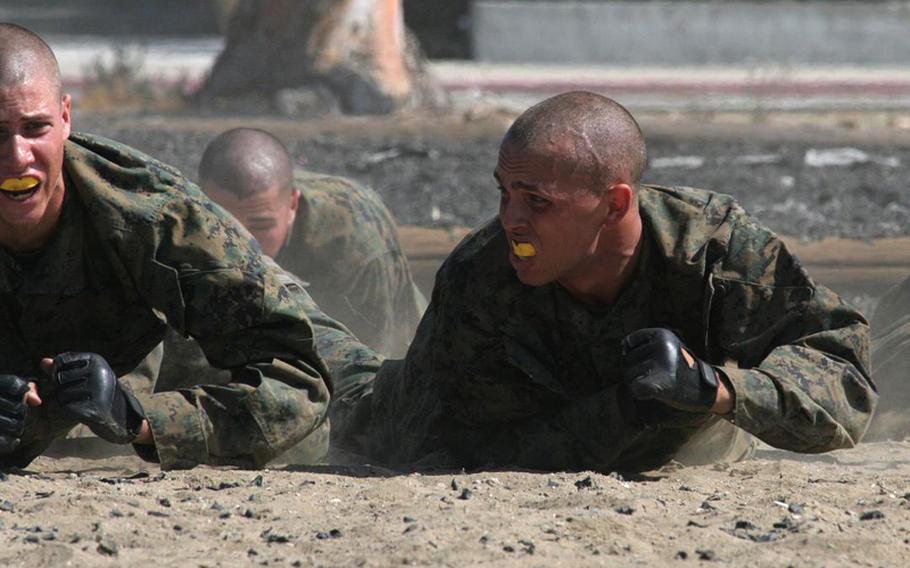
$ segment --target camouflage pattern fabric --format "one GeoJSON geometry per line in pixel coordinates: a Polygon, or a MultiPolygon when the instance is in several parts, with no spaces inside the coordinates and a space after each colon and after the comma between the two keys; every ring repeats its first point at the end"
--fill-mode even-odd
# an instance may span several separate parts
{"type": "Polygon", "coordinates": [[[642,470],[662,465],[699,432],[707,432],[722,417],[676,411],[656,402],[633,402],[620,383],[622,337],[646,326],[671,328],[697,356],[721,368],[737,395],[734,413],[724,418],[773,446],[801,452],[819,452],[852,446],[862,438],[878,398],[869,375],[868,326],[864,317],[825,287],[816,284],[777,236],[750,217],[731,197],[695,189],[646,186],[638,193],[644,228],[642,250],[634,278],[614,305],[604,312],[591,311],[555,284],[532,288],[519,282],[507,260],[508,246],[497,218],[466,237],[439,270],[431,302],[404,362],[387,361],[371,385],[358,385],[337,396],[336,444],[387,462],[470,467],[514,466],[546,470],[642,470]]]}
{"type": "MultiPolygon", "coordinates": [[[[383,358],[380,354],[403,355],[426,306],[426,301],[414,283],[408,264],[400,245],[394,220],[375,192],[344,178],[322,175],[298,169],[294,172],[294,184],[302,193],[299,212],[288,241],[277,258],[288,278],[299,277],[295,282],[305,287],[316,302],[310,301],[306,309],[316,330],[317,350],[326,362],[334,380],[352,388],[360,384],[368,384],[383,358]]],[[[172,332],[166,337],[164,358],[155,388],[159,392],[188,387],[197,382],[220,384],[230,380],[229,373],[211,365],[195,341],[172,332]]],[[[327,452],[328,436],[310,436],[291,451],[282,455],[282,461],[294,463],[312,463],[320,461],[327,452]]]]}
{"type": "Polygon", "coordinates": [[[869,437],[873,439],[902,439],[910,435],[910,416],[906,413],[910,405],[910,277],[888,291],[879,303],[872,320],[872,351],[873,375],[882,395],[880,405],[870,428],[869,437]]]}
{"type": "Polygon", "coordinates": [[[301,191],[300,209],[287,243],[276,258],[280,265],[306,282],[308,292],[325,312],[346,325],[363,343],[385,355],[395,357],[403,356],[426,306],[426,301],[415,285],[406,259],[398,239],[396,225],[390,213],[374,191],[345,178],[322,175],[298,169],[294,174],[295,187],[301,191]]]}
{"type": "MultiPolygon", "coordinates": [[[[369,384],[384,359],[381,355],[359,342],[343,324],[327,316],[310,297],[306,296],[301,303],[314,328],[316,349],[324,361],[333,380],[349,389],[369,384]]],[[[209,364],[197,341],[189,337],[183,337],[170,329],[163,344],[165,356],[155,383],[146,383],[146,391],[164,392],[193,387],[197,384],[227,384],[231,382],[231,372],[209,364]]],[[[280,455],[278,459],[283,463],[310,464],[323,462],[329,449],[330,422],[326,420],[318,430],[293,447],[280,455]]],[[[288,287],[302,290],[303,284],[300,280],[276,265],[272,259],[264,259],[274,267],[288,287]]],[[[135,372],[130,375],[134,394],[140,387],[141,377],[135,372]]]]}
{"type": "Polygon", "coordinates": [[[14,257],[0,250],[0,310],[0,358],[4,371],[37,379],[45,404],[31,410],[22,444],[14,453],[0,457],[0,465],[25,465],[44,450],[54,438],[65,434],[74,424],[62,417],[54,402],[53,385],[39,370],[39,359],[69,350],[98,352],[119,376],[133,370],[162,340],[167,326],[196,339],[213,365],[231,370],[231,382],[224,385],[197,385],[174,392],[162,392],[140,397],[151,425],[155,446],[135,446],[146,459],[160,460],[162,469],[191,467],[199,463],[260,466],[300,441],[324,423],[330,396],[327,368],[315,349],[314,330],[306,314],[311,300],[299,286],[289,286],[282,273],[258,248],[246,230],[174,170],[130,148],[99,137],[73,134],[65,148],[67,195],[57,233],[44,249],[31,255],[14,257]]]}

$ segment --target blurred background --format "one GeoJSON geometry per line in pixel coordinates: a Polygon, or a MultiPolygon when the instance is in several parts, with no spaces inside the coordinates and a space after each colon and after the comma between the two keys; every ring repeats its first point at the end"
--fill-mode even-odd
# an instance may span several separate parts
{"type": "Polygon", "coordinates": [[[500,136],[519,111],[551,94],[577,88],[599,91],[626,105],[640,121],[649,141],[650,165],[645,181],[670,185],[692,185],[733,194],[752,212],[790,241],[817,276],[871,313],[880,294],[910,272],[910,83],[910,1],[787,0],[743,1],[487,0],[0,0],[0,19],[19,23],[43,35],[58,55],[67,89],[74,94],[76,127],[117,138],[181,168],[193,179],[202,149],[220,130],[248,124],[272,130],[311,169],[353,177],[373,185],[402,224],[406,243],[425,289],[431,286],[433,270],[461,233],[496,213],[496,194],[491,176],[500,136]]]}

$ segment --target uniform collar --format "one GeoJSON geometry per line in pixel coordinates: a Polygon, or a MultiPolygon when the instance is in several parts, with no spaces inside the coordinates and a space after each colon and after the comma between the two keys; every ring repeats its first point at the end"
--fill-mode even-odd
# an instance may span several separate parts
{"type": "Polygon", "coordinates": [[[649,232],[654,244],[654,252],[672,264],[703,264],[708,245],[716,243],[725,249],[730,239],[729,217],[736,204],[730,196],[693,188],[643,185],[639,193],[639,209],[645,230],[649,232]]]}

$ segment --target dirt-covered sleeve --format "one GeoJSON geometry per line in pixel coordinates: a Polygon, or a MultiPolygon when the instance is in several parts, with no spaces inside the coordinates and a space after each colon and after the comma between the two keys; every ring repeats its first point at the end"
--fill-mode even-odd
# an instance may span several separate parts
{"type": "Polygon", "coordinates": [[[865,432],[875,407],[877,396],[870,374],[869,351],[869,326],[864,316],[829,289],[814,282],[797,259],[777,236],[744,216],[731,232],[726,256],[716,267],[709,281],[708,337],[715,348],[715,355],[724,359],[723,371],[735,391],[735,408],[731,417],[738,426],[776,447],[802,452],[821,452],[856,445],[865,432]]]}
{"type": "Polygon", "coordinates": [[[311,433],[325,418],[330,396],[329,372],[315,349],[314,330],[306,311],[312,302],[302,287],[289,285],[278,268],[263,255],[246,231],[192,187],[187,187],[184,195],[168,199],[145,237],[154,244],[154,258],[149,258],[141,274],[141,287],[153,308],[161,312],[173,328],[196,339],[212,365],[231,370],[233,381],[225,385],[205,385],[154,394],[142,400],[150,422],[157,455],[138,447],[143,457],[158,458],[163,468],[185,468],[204,463],[261,466],[311,433]]]}

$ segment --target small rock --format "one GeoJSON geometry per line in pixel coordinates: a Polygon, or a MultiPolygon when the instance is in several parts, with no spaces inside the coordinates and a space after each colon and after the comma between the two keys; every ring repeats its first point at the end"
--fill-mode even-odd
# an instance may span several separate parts
{"type": "Polygon", "coordinates": [[[509,545],[505,545],[504,547],[503,545],[503,551],[510,553],[515,552],[515,550],[513,546],[509,545]]]}
{"type": "Polygon", "coordinates": [[[318,532],[315,537],[320,540],[335,539],[342,537],[343,533],[338,529],[333,529],[327,532],[318,532]]]}
{"type": "Polygon", "coordinates": [[[159,511],[152,510],[147,512],[148,516],[160,517],[165,518],[170,516],[166,513],[159,511]]]}
{"type": "Polygon", "coordinates": [[[252,480],[250,484],[251,486],[262,487],[264,484],[264,477],[260,474],[259,474],[252,480]]]}
{"type": "Polygon", "coordinates": [[[755,535],[749,535],[749,539],[755,542],[772,542],[780,539],[782,536],[780,532],[775,530],[773,530],[767,533],[755,535]]]}
{"type": "Polygon", "coordinates": [[[798,529],[798,525],[793,521],[791,517],[786,517],[779,521],[772,524],[773,528],[779,529],[790,530],[798,529]]]}
{"type": "Polygon", "coordinates": [[[859,515],[859,520],[864,521],[869,520],[882,519],[886,516],[881,511],[877,510],[870,510],[864,512],[859,515]]]}
{"type": "Polygon", "coordinates": [[[576,481],[575,484],[576,488],[580,490],[583,489],[595,489],[600,487],[598,485],[591,476],[588,476],[583,479],[576,481]]]}
{"type": "Polygon", "coordinates": [[[171,503],[169,499],[167,498],[159,498],[158,500],[158,504],[162,506],[162,507],[169,508],[171,507],[171,503]]]}
{"type": "Polygon", "coordinates": [[[418,526],[417,524],[410,524],[404,529],[403,534],[406,534],[414,531],[417,530],[418,526]]]}
{"type": "Polygon", "coordinates": [[[710,561],[715,559],[716,556],[714,551],[709,549],[697,549],[696,552],[700,560],[710,561]]]}
{"type": "Polygon", "coordinates": [[[249,508],[244,511],[243,516],[248,519],[257,518],[256,514],[249,508]]]}
{"type": "Polygon", "coordinates": [[[119,518],[124,517],[124,513],[121,511],[117,509],[112,509],[110,512],[110,517],[115,518],[119,518]]]}
{"type": "Polygon", "coordinates": [[[547,486],[550,488],[555,488],[560,487],[561,484],[557,481],[552,479],[548,481],[547,486]]]}
{"type": "Polygon", "coordinates": [[[13,512],[15,509],[15,502],[8,500],[0,501],[0,511],[9,512],[13,512]]]}
{"type": "Polygon", "coordinates": [[[619,506],[613,509],[617,513],[627,515],[632,515],[635,511],[635,509],[631,507],[627,506],[619,506]]]}
{"type": "Polygon", "coordinates": [[[404,516],[402,520],[403,520],[404,523],[416,523],[416,519],[409,516],[404,516]]]}
{"type": "Polygon", "coordinates": [[[461,488],[460,487],[456,479],[453,478],[451,481],[450,486],[453,491],[457,491],[461,488]]]}
{"type": "Polygon", "coordinates": [[[8,480],[8,474],[4,473],[5,472],[0,472],[0,482],[4,482],[8,480]]]}
{"type": "Polygon", "coordinates": [[[29,535],[28,535],[24,538],[25,542],[29,543],[36,544],[40,542],[40,539],[38,535],[31,534],[29,535]]]}
{"type": "Polygon", "coordinates": [[[704,511],[710,511],[717,510],[717,508],[708,501],[706,500],[704,501],[703,501],[699,508],[704,511]]]}
{"type": "Polygon", "coordinates": [[[483,544],[487,544],[489,542],[490,538],[490,536],[486,534],[485,534],[480,537],[479,542],[483,544]]]}
{"type": "Polygon", "coordinates": [[[218,518],[221,519],[227,519],[231,517],[232,513],[228,511],[223,511],[219,514],[218,518]]]}
{"type": "Polygon", "coordinates": [[[796,503],[792,503],[788,505],[788,511],[793,514],[800,515],[804,514],[804,506],[796,503]]]}
{"type": "Polygon", "coordinates": [[[178,524],[176,524],[172,527],[174,531],[178,532],[182,532],[183,530],[183,529],[182,525],[178,524]]]}
{"type": "Polygon", "coordinates": [[[224,506],[218,502],[214,502],[210,508],[213,510],[220,511],[224,510],[224,506]]]}
{"type": "Polygon", "coordinates": [[[267,543],[287,543],[291,541],[291,536],[283,534],[271,532],[271,529],[268,529],[261,534],[262,538],[264,538],[267,543]]]}
{"type": "Polygon", "coordinates": [[[473,492],[469,489],[468,488],[464,488],[461,493],[458,497],[458,499],[465,500],[467,500],[473,497],[473,492]]]}
{"type": "Polygon", "coordinates": [[[738,520],[735,524],[735,529],[750,530],[755,530],[756,526],[748,520],[738,520]]]}
{"type": "Polygon", "coordinates": [[[685,551],[679,550],[676,554],[674,558],[678,560],[686,560],[688,557],[688,553],[685,551]]]}
{"type": "Polygon", "coordinates": [[[102,538],[98,543],[97,550],[99,553],[110,556],[116,556],[119,551],[119,546],[114,542],[108,538],[102,538]]]}

